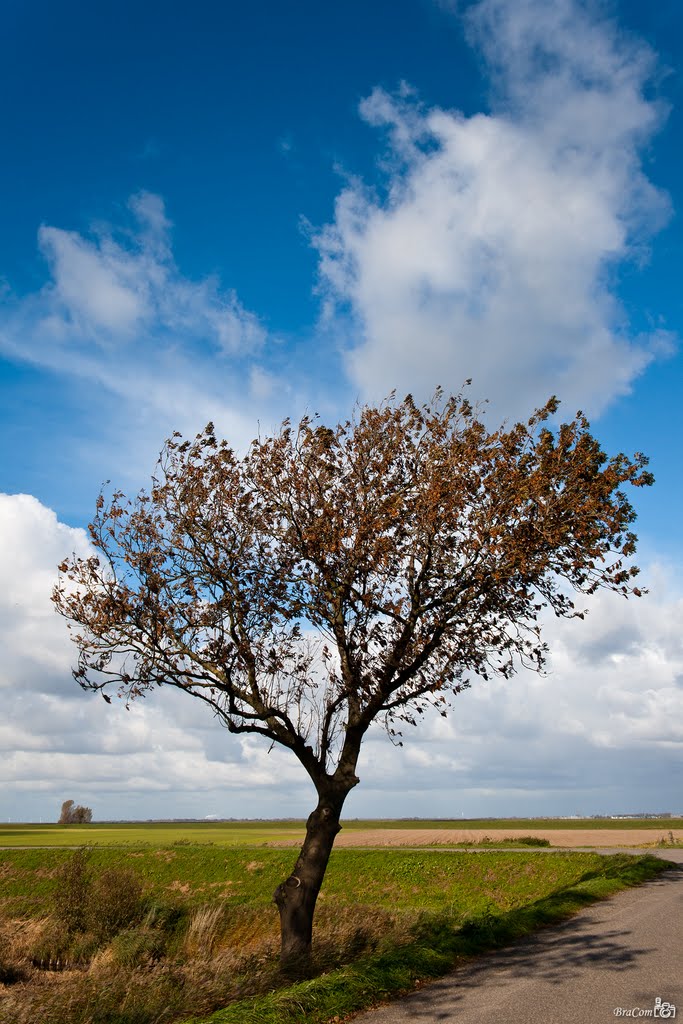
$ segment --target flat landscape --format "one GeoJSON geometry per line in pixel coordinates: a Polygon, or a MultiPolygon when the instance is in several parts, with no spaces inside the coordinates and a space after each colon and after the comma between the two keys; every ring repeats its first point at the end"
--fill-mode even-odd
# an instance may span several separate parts
{"type": "Polygon", "coordinates": [[[657,846],[661,858],[682,833],[681,819],[611,823],[602,819],[575,827],[573,821],[347,822],[332,856],[316,910],[313,979],[296,986],[278,970],[279,924],[271,893],[292,869],[294,850],[303,836],[304,822],[161,822],[92,824],[88,826],[4,825],[0,831],[0,1015],[1,1024],[173,1024],[190,1020],[226,1024],[290,1024],[336,1021],[445,972],[459,959],[493,948],[568,916],[595,900],[652,877],[667,867],[663,859],[626,853],[608,856],[569,848],[576,845],[657,846]],[[531,848],[553,843],[548,857],[531,848]]]}
{"type": "MultiPolygon", "coordinates": [[[[656,845],[662,840],[667,841],[670,831],[675,841],[683,841],[683,828],[673,828],[669,824],[664,828],[580,828],[538,827],[440,828],[425,828],[417,827],[409,829],[385,828],[375,828],[343,830],[336,842],[339,847],[421,846],[498,844],[510,840],[517,840],[531,835],[535,838],[544,839],[553,847],[564,848],[642,848],[656,845]]],[[[287,840],[279,839],[278,844],[284,844],[287,840]]]]}
{"type": "MultiPolygon", "coordinates": [[[[683,841],[683,818],[655,819],[513,819],[433,820],[375,820],[353,819],[345,821],[335,844],[336,848],[353,847],[475,845],[490,839],[492,844],[531,835],[548,841],[551,846],[565,848],[606,847],[647,847],[671,840],[683,841]]],[[[231,846],[296,845],[302,842],[305,831],[305,821],[282,820],[278,821],[235,821],[111,822],[64,826],[48,823],[0,825],[0,848],[68,846],[164,846],[180,842],[231,846]]]]}

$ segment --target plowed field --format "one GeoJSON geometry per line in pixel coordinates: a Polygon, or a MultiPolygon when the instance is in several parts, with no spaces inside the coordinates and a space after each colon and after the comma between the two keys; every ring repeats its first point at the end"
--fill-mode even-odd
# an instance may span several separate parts
{"type": "MultiPolygon", "coordinates": [[[[406,847],[467,844],[481,844],[483,840],[491,840],[492,845],[502,841],[531,835],[548,840],[553,847],[571,848],[598,847],[604,848],[631,847],[641,848],[655,845],[662,839],[669,839],[669,830],[665,828],[641,829],[501,829],[469,829],[405,829],[366,829],[342,830],[335,842],[335,847],[406,847]]],[[[280,846],[299,845],[296,840],[282,841],[271,843],[280,846]]],[[[683,829],[673,829],[673,835],[676,840],[683,841],[683,829]]]]}

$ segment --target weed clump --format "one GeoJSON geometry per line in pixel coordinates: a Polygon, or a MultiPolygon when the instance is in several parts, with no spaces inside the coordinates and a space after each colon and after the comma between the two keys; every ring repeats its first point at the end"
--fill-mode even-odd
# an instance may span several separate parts
{"type": "Polygon", "coordinates": [[[4,922],[0,922],[0,984],[5,985],[10,985],[22,979],[23,973],[20,968],[14,961],[10,943],[4,927],[4,922]]]}
{"type": "Polygon", "coordinates": [[[163,934],[158,931],[143,929],[127,929],[116,935],[110,944],[111,958],[114,963],[129,969],[140,967],[149,966],[162,959],[166,951],[166,943],[163,934]]]}
{"type": "Polygon", "coordinates": [[[225,919],[224,909],[221,904],[198,907],[192,915],[186,934],[184,947],[186,953],[189,957],[201,955],[206,957],[212,954],[224,929],[225,919]]]}
{"type": "Polygon", "coordinates": [[[672,831],[670,830],[667,836],[662,836],[656,845],[661,848],[676,848],[682,846],[681,842],[674,836],[672,831]]]}
{"type": "Polygon", "coordinates": [[[34,940],[30,955],[32,964],[46,970],[62,970],[88,964],[101,947],[121,932],[140,922],[145,910],[142,882],[132,869],[112,867],[95,874],[91,866],[91,853],[83,848],[74,852],[57,873],[57,882],[52,898],[51,915],[44,923],[34,940]]]}
{"type": "Polygon", "coordinates": [[[69,934],[85,931],[88,912],[88,898],[90,890],[91,874],[89,863],[90,853],[85,849],[77,849],[58,872],[57,883],[53,898],[53,915],[69,934]]]}
{"type": "Polygon", "coordinates": [[[88,929],[101,941],[111,938],[140,921],[144,913],[143,892],[142,884],[137,874],[131,869],[119,868],[109,868],[93,878],[86,894],[86,904],[85,921],[88,929]]]}

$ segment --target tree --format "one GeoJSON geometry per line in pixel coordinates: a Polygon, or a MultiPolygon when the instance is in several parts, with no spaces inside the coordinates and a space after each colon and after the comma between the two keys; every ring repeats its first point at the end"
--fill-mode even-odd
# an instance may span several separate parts
{"type": "Polygon", "coordinates": [[[150,490],[130,501],[118,490],[106,501],[101,493],[90,532],[97,556],[66,559],[52,599],[69,622],[80,654],[74,676],[84,688],[102,692],[114,685],[127,700],[149,693],[158,685],[173,686],[203,702],[232,734],[256,734],[293,752],[309,776],[318,795],[293,872],[274,892],[281,920],[283,966],[305,962],[310,952],[314,909],[347,796],[359,781],[355,772],[364,735],[378,718],[397,744],[403,722],[413,724],[430,704],[447,714],[450,697],[469,685],[470,676],[511,675],[519,665],[543,670],[547,649],[541,637],[539,615],[545,605],[560,617],[584,616],[571,597],[604,587],[626,596],[641,593],[631,582],[639,570],[626,564],[635,550],[634,511],[621,487],[651,484],[644,456],[606,458],[582,414],[553,431],[547,424],[559,405],[554,397],[525,424],[489,431],[465,397],[437,395],[421,408],[410,397],[356,410],[354,417],[332,429],[307,416],[295,428],[286,420],[275,436],[255,440],[242,458],[216,436],[211,424],[191,442],[176,433],[164,446],[150,490]]]}
{"type": "Polygon", "coordinates": [[[79,805],[75,805],[74,800],[65,800],[62,805],[58,824],[83,824],[92,822],[92,809],[79,805]]]}

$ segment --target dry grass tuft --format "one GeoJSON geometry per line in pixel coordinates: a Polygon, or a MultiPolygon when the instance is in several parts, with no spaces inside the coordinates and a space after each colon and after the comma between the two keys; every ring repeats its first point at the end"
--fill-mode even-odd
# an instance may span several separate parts
{"type": "Polygon", "coordinates": [[[330,906],[327,902],[317,908],[315,922],[314,958],[317,968],[321,970],[351,962],[363,953],[375,951],[387,939],[394,943],[409,939],[408,917],[402,918],[401,922],[391,913],[375,906],[355,905],[330,906]]]}
{"type": "Polygon", "coordinates": [[[185,938],[184,949],[186,957],[210,957],[219,938],[225,927],[225,911],[222,904],[202,906],[193,912],[185,938]]]}

